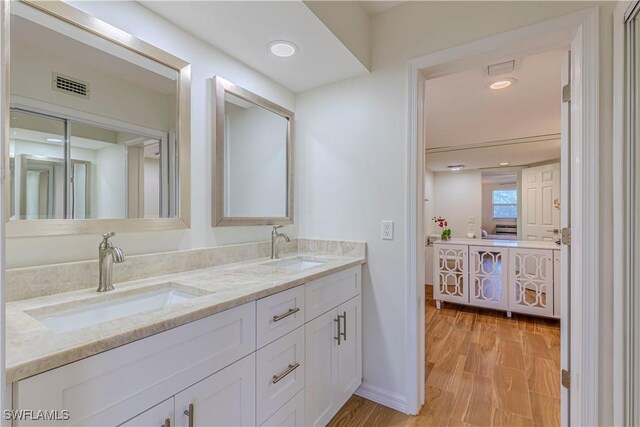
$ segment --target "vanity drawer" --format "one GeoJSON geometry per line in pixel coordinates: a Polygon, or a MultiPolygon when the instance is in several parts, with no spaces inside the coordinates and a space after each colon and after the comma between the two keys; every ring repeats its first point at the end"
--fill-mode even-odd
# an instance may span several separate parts
{"type": "Polygon", "coordinates": [[[261,348],[304,324],[305,314],[305,286],[302,285],[297,287],[275,294],[257,301],[256,328],[257,348],[261,348]]]}
{"type": "Polygon", "coordinates": [[[295,396],[283,406],[274,413],[261,427],[305,427],[305,393],[304,389],[295,396]]]}
{"type": "Polygon", "coordinates": [[[249,354],[255,350],[255,302],[243,305],[75,362],[30,378],[14,383],[14,409],[33,409],[38,408],[68,410],[71,416],[70,420],[58,423],[46,422],[14,422],[14,425],[75,425],[88,426],[119,425],[153,406],[249,354]]]}
{"type": "Polygon", "coordinates": [[[306,320],[307,322],[332,309],[344,302],[361,293],[361,267],[357,266],[308,283],[306,285],[306,320]]]}
{"type": "Polygon", "coordinates": [[[256,390],[257,424],[261,425],[282,406],[304,388],[305,382],[305,328],[301,327],[257,351],[256,362],[256,390]]]}

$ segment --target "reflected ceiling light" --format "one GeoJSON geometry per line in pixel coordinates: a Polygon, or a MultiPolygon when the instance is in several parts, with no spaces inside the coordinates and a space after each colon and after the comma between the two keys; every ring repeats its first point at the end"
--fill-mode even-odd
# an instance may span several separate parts
{"type": "Polygon", "coordinates": [[[499,166],[509,166],[510,164],[510,162],[501,162],[500,161],[499,166]]]}
{"type": "Polygon", "coordinates": [[[58,137],[50,137],[46,138],[46,141],[54,143],[62,143],[63,141],[63,139],[58,137]]]}
{"type": "Polygon", "coordinates": [[[496,80],[490,83],[489,83],[488,87],[493,90],[498,90],[507,88],[516,83],[516,79],[512,78],[506,78],[502,79],[496,80]]]}
{"type": "Polygon", "coordinates": [[[450,171],[459,171],[464,168],[464,165],[450,165],[446,167],[448,167],[450,171]]]}
{"type": "Polygon", "coordinates": [[[269,49],[272,54],[279,57],[289,57],[293,55],[297,52],[297,48],[295,44],[285,40],[276,40],[269,43],[269,49]]]}

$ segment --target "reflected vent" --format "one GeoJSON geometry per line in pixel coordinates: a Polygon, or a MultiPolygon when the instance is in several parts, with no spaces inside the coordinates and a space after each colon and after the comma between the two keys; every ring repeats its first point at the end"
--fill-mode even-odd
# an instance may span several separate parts
{"type": "Polygon", "coordinates": [[[89,84],[80,80],[68,77],[54,72],[53,74],[52,87],[53,90],[71,95],[87,99],[89,98],[89,84]]]}

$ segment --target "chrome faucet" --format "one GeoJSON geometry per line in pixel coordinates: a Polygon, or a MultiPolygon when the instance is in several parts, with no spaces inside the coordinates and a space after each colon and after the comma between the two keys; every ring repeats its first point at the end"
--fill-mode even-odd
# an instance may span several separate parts
{"type": "Polygon", "coordinates": [[[272,246],[271,259],[275,259],[279,258],[278,253],[278,241],[280,237],[284,238],[286,242],[290,242],[290,239],[287,234],[278,232],[278,229],[282,227],[282,225],[274,225],[271,235],[272,246]]]}
{"type": "Polygon", "coordinates": [[[97,292],[104,292],[114,290],[112,279],[113,263],[121,263],[125,261],[125,258],[123,252],[120,248],[113,245],[108,239],[112,237],[116,234],[113,232],[109,232],[103,235],[103,240],[99,246],[99,284],[97,292]]]}

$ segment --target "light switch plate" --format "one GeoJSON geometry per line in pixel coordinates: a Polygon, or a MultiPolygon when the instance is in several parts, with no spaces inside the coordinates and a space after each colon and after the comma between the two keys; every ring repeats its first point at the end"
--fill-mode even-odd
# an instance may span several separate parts
{"type": "Polygon", "coordinates": [[[394,236],[394,221],[390,220],[383,220],[382,223],[382,239],[385,240],[393,240],[394,236]]]}

